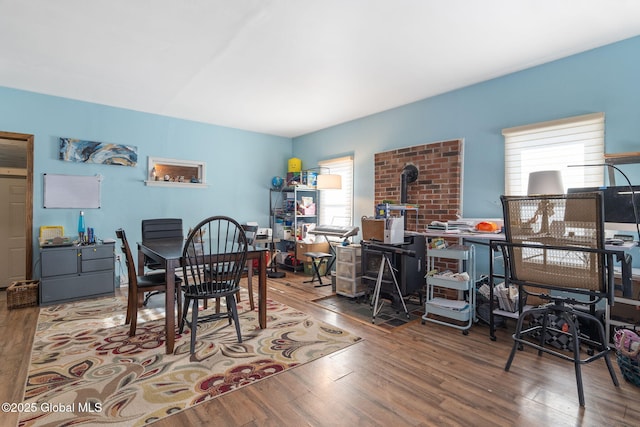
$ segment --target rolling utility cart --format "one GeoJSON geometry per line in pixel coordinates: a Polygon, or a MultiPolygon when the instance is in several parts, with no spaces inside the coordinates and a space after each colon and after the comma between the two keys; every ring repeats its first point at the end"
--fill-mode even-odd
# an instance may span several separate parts
{"type": "Polygon", "coordinates": [[[462,330],[465,335],[476,320],[475,263],[475,249],[473,245],[454,245],[441,249],[427,249],[427,269],[428,273],[426,279],[427,289],[425,303],[425,312],[422,318],[423,325],[428,321],[448,326],[462,330]],[[439,258],[462,261],[463,267],[463,272],[457,273],[448,272],[444,273],[430,273],[435,271],[435,260],[439,258]],[[458,299],[451,299],[442,297],[447,290],[453,290],[458,291],[458,299]]]}

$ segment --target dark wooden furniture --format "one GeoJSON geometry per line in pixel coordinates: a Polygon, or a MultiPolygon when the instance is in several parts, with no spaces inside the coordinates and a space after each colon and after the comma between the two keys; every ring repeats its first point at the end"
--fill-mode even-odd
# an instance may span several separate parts
{"type": "MultiPolygon", "coordinates": [[[[183,223],[181,218],[157,218],[153,219],[143,219],[141,223],[142,241],[148,241],[156,239],[179,238],[184,238],[183,223]]],[[[145,267],[148,269],[157,271],[162,269],[162,265],[158,262],[149,257],[145,257],[145,267]]],[[[153,291],[151,292],[147,292],[142,303],[145,307],[151,297],[164,291],[153,291]]]]}
{"type": "MultiPolygon", "coordinates": [[[[252,281],[253,271],[253,260],[249,260],[246,265],[245,272],[247,276],[247,285],[249,296],[250,306],[251,310],[255,310],[255,305],[254,301],[252,281]]],[[[245,232],[247,242],[249,246],[255,246],[256,242],[256,238],[258,230],[258,225],[253,225],[243,224],[242,227],[245,232]]],[[[240,301],[240,295],[238,292],[238,301],[240,301]]]]}
{"type": "MultiPolygon", "coordinates": [[[[154,219],[146,219],[142,220],[141,224],[142,240],[145,241],[155,240],[159,239],[184,238],[183,223],[181,218],[156,218],[154,219]]],[[[145,267],[154,270],[161,269],[163,265],[149,257],[145,257],[145,267]]]]}
{"type": "Polygon", "coordinates": [[[179,333],[183,332],[185,324],[189,325],[190,331],[190,353],[195,354],[197,327],[199,321],[207,321],[228,318],[230,323],[234,323],[239,343],[243,343],[236,301],[236,295],[240,290],[239,283],[246,266],[248,245],[245,231],[239,223],[231,218],[223,216],[212,216],[200,222],[188,235],[182,255],[182,266],[184,284],[183,288],[185,301],[182,315],[179,322],[179,333]],[[224,312],[218,309],[213,313],[203,316],[199,313],[199,303],[201,299],[204,303],[209,299],[216,299],[218,303],[223,297],[226,303],[224,312]],[[191,304],[191,321],[187,320],[188,311],[191,304]]]}
{"type": "MultiPolygon", "coordinates": [[[[167,274],[167,270],[173,272],[177,268],[181,267],[182,254],[184,243],[183,239],[174,239],[176,238],[138,242],[138,275],[144,274],[144,257],[147,256],[161,263],[165,269],[165,278],[167,285],[167,291],[165,295],[165,307],[173,307],[175,303],[175,274],[167,274]]],[[[267,323],[266,311],[267,307],[267,286],[265,248],[258,248],[252,247],[247,251],[247,260],[257,259],[259,272],[258,277],[258,316],[260,328],[265,328],[267,323]]],[[[166,336],[166,350],[167,354],[173,353],[175,342],[176,323],[175,310],[166,310],[165,322],[166,336]]]]}
{"type": "MultiPolygon", "coordinates": [[[[126,319],[124,324],[130,324],[129,336],[135,336],[137,325],[137,316],[138,308],[144,306],[143,297],[145,293],[154,291],[165,292],[167,287],[164,273],[159,273],[144,275],[138,275],[135,266],[129,244],[124,229],[118,229],[115,234],[122,242],[122,251],[125,257],[128,275],[128,298],[126,319]]],[[[178,314],[180,317],[181,311],[181,293],[178,288],[177,297],[178,314]]],[[[174,282],[179,286],[182,280],[176,277],[174,282]]]]}

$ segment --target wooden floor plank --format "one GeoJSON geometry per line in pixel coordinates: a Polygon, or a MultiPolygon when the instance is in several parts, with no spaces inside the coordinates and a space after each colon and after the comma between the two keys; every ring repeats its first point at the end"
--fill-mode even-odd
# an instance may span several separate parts
{"type": "MultiPolygon", "coordinates": [[[[603,360],[583,367],[586,407],[579,408],[573,367],[571,363],[546,355],[539,357],[536,352],[529,350],[518,352],[509,373],[504,371],[504,365],[511,349],[511,324],[497,331],[497,341],[490,341],[486,325],[474,325],[467,336],[455,329],[432,323],[415,322],[390,332],[323,308],[310,301],[331,294],[331,287],[316,288],[303,282],[308,276],[288,272],[284,279],[269,279],[269,297],[362,337],[363,341],[338,352],[222,396],[159,421],[154,426],[198,425],[253,426],[324,426],[347,425],[376,426],[458,426],[481,425],[504,426],[554,425],[559,426],[635,426],[640,425],[640,389],[625,381],[615,365],[621,385],[614,388],[603,360]]],[[[37,319],[38,308],[7,310],[5,292],[0,294],[0,331],[4,339],[0,352],[0,400],[19,403],[23,394],[28,360],[37,319]]],[[[11,425],[17,419],[13,414],[0,414],[1,425],[11,425]]]]}

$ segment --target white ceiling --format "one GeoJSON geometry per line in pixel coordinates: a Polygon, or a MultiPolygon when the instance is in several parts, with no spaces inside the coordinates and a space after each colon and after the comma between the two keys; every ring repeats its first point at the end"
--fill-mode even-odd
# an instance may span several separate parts
{"type": "Polygon", "coordinates": [[[297,136],[550,61],[640,34],[640,0],[212,0],[0,0],[0,85],[129,109],[289,137],[297,136]]]}

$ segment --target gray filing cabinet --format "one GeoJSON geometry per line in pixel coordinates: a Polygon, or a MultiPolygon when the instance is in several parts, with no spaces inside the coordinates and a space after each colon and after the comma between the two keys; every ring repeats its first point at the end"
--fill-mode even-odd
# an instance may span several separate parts
{"type": "Polygon", "coordinates": [[[84,246],[41,248],[40,256],[41,268],[41,276],[39,294],[40,305],[45,305],[87,298],[109,295],[113,295],[115,291],[115,243],[84,246]]]}

